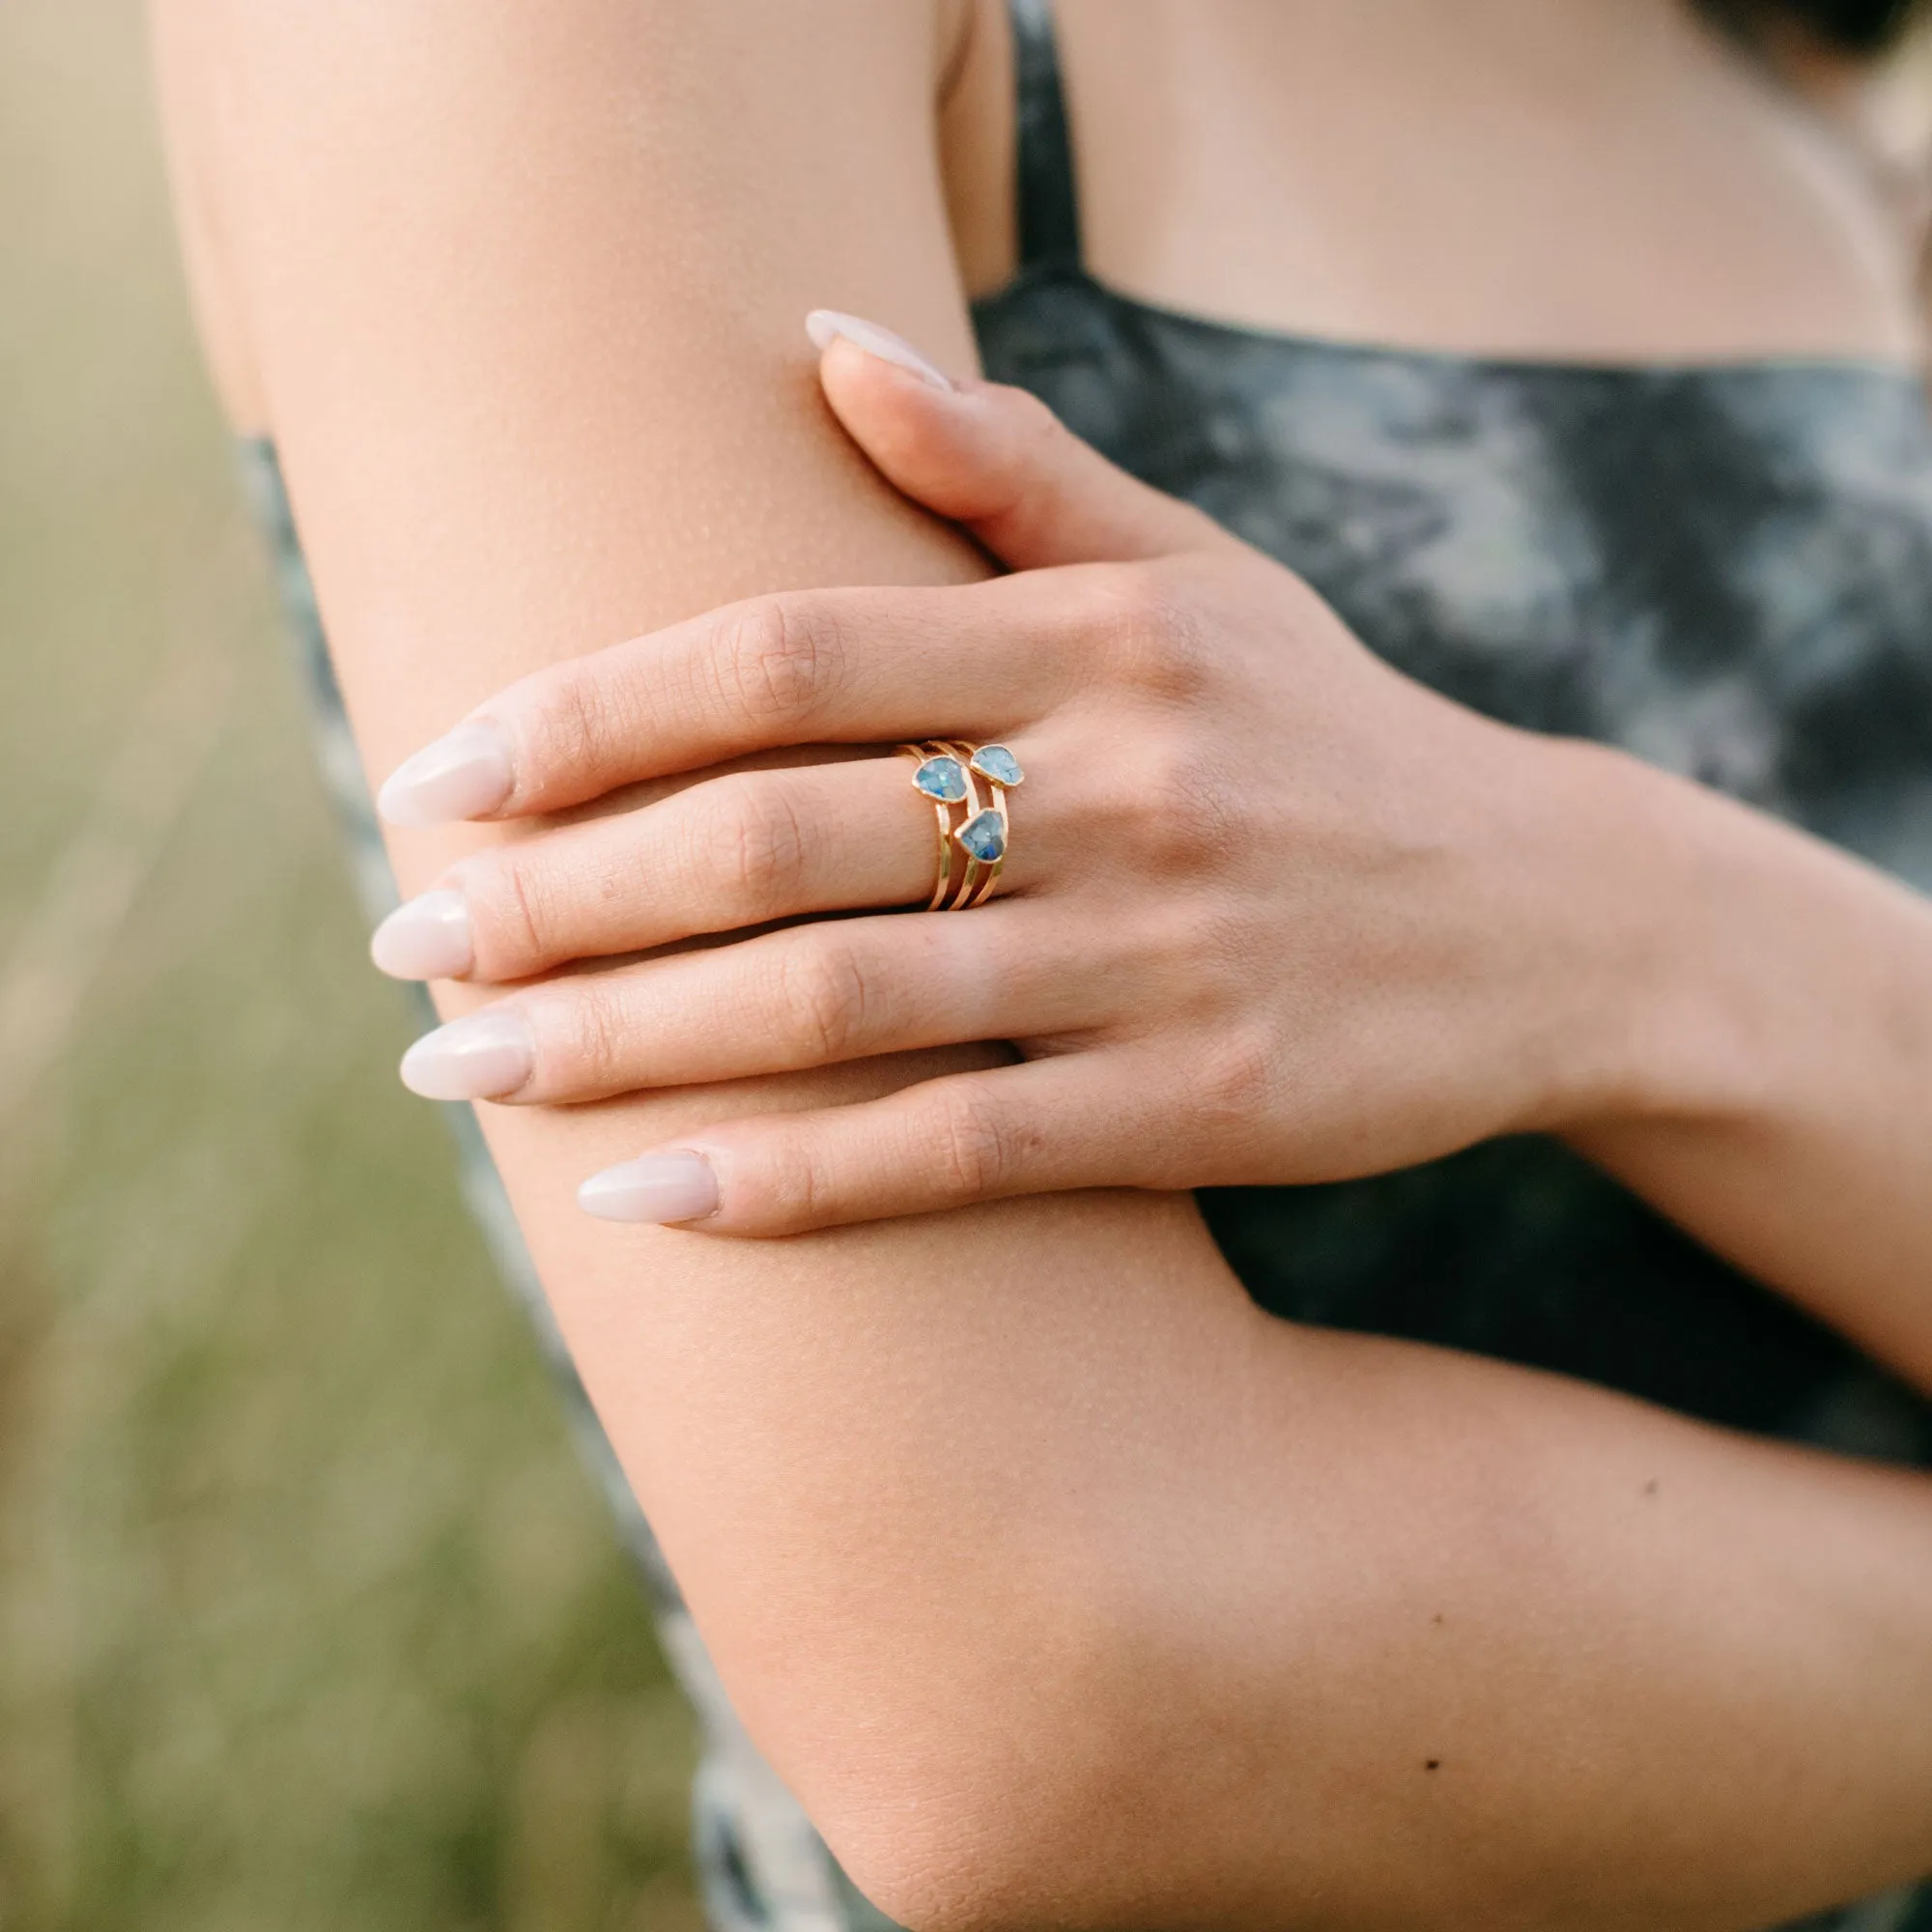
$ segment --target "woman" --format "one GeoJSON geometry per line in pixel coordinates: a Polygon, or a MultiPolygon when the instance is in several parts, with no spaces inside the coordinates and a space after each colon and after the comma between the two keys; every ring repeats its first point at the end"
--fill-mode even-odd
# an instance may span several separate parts
{"type": "MultiPolygon", "coordinates": [[[[434,980],[448,1024],[405,1063],[418,1092],[476,1099],[559,1324],[740,1719],[865,1894],[912,1927],[1728,1927],[1932,1923],[1932,443],[1918,396],[1909,255],[1853,145],[1780,78],[1774,49],[1842,78],[1888,23],[1796,8],[1717,25],[1663,0],[1064,5],[1060,17],[871,0],[691,10],[652,0],[412,0],[287,15],[224,0],[164,0],[159,20],[188,250],[230,408],[284,472],[365,766],[380,774],[406,902],[376,942],[388,971],[434,980]]],[[[714,1839],[720,1922],[863,1923],[838,1872],[786,1857],[766,1776],[731,1744],[737,1839],[714,1839]]]]}

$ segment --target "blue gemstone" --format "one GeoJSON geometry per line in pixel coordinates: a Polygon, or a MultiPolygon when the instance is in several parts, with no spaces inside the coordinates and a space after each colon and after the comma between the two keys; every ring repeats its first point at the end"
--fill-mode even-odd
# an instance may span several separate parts
{"type": "Polygon", "coordinates": [[[1004,858],[1007,847],[1007,830],[999,812],[988,808],[967,819],[952,835],[971,858],[985,864],[995,863],[1004,858]]]}
{"type": "Polygon", "coordinates": [[[968,797],[968,782],[965,771],[959,760],[949,755],[938,755],[923,760],[913,775],[913,784],[928,797],[942,803],[959,803],[968,797]]]}
{"type": "Polygon", "coordinates": [[[1016,786],[1023,781],[1023,772],[1010,751],[1003,745],[986,745],[975,752],[971,761],[973,770],[1003,787],[1016,786]]]}

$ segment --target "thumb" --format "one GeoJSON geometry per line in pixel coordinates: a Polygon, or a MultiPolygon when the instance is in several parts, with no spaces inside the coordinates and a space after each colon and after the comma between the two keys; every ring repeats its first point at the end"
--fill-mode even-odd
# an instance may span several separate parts
{"type": "Polygon", "coordinates": [[[988,551],[1016,569],[1137,559],[1237,543],[1207,516],[1129,476],[1066,429],[1044,404],[1025,390],[974,380],[952,382],[893,332],[856,317],[820,309],[808,317],[808,332],[821,351],[820,379],[824,395],[844,428],[883,475],[909,497],[971,531],[988,551]]]}

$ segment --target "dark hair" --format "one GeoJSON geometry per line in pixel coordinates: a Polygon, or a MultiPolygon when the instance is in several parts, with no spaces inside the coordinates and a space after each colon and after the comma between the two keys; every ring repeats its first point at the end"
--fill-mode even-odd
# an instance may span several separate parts
{"type": "Polygon", "coordinates": [[[1918,10],[1918,0],[1705,0],[1705,9],[1733,29],[1761,31],[1775,20],[1795,25],[1832,46],[1855,55],[1877,55],[1895,41],[1918,10]]]}

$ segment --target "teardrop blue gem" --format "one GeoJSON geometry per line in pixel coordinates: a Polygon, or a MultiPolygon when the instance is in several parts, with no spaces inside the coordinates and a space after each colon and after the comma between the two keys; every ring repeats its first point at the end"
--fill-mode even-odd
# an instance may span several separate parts
{"type": "Polygon", "coordinates": [[[946,755],[937,755],[924,760],[916,768],[912,781],[923,793],[938,802],[950,804],[963,801],[969,795],[965,771],[958,759],[946,755]]]}
{"type": "Polygon", "coordinates": [[[1024,775],[1015,757],[1007,747],[995,744],[979,748],[973,755],[971,762],[974,771],[1004,787],[1016,786],[1023,781],[1024,775]]]}
{"type": "Polygon", "coordinates": [[[996,863],[1005,857],[1007,846],[1006,827],[998,810],[987,809],[967,819],[954,833],[955,839],[971,858],[985,864],[996,863]]]}

